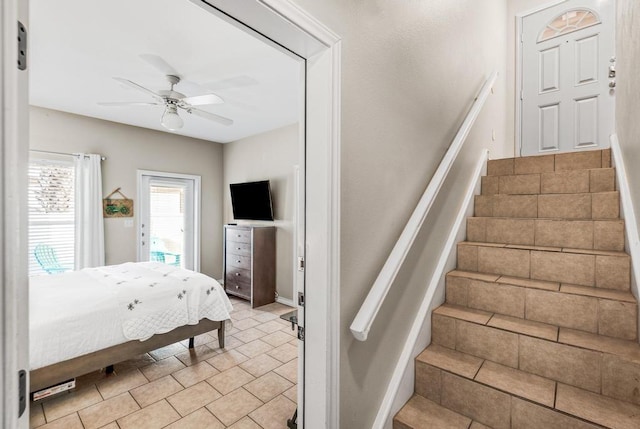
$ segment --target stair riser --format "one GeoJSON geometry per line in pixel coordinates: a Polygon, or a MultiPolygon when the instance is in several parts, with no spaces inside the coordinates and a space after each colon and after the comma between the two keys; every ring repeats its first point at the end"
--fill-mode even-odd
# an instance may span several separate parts
{"type": "Polygon", "coordinates": [[[416,362],[416,392],[424,391],[422,395],[446,408],[496,429],[543,429],[595,429],[599,427],[542,406],[537,405],[489,386],[458,376],[424,363],[416,362]],[[423,389],[421,385],[430,385],[429,389],[423,389]]]}
{"type": "Polygon", "coordinates": [[[534,174],[495,176],[486,176],[482,177],[481,195],[494,195],[499,194],[512,195],[592,193],[615,191],[615,169],[594,169],[592,170],[580,170],[534,174]]]}
{"type": "Polygon", "coordinates": [[[513,158],[493,160],[489,160],[487,164],[487,175],[492,176],[498,175],[529,174],[556,172],[572,170],[584,170],[602,168],[611,168],[611,149],[607,149],[599,151],[592,151],[568,153],[542,156],[513,158]]]}
{"type": "Polygon", "coordinates": [[[502,243],[500,244],[541,246],[576,249],[590,249],[610,251],[624,251],[624,220],[578,220],[570,221],[562,220],[472,217],[467,219],[467,240],[473,242],[502,243]]]}
{"type": "Polygon", "coordinates": [[[466,243],[458,243],[458,269],[462,270],[503,275],[587,286],[626,291],[630,290],[630,261],[628,255],[618,256],[582,254],[509,248],[480,246],[466,243]]]}
{"type": "Polygon", "coordinates": [[[589,391],[640,405],[640,363],[608,354],[536,338],[435,314],[432,318],[432,343],[460,351],[464,353],[589,391]]]}
{"type": "Polygon", "coordinates": [[[560,219],[619,219],[619,192],[613,192],[574,194],[522,195],[479,195],[475,197],[475,217],[541,218],[560,219]]]}
{"type": "Polygon", "coordinates": [[[637,305],[633,303],[543,290],[532,289],[511,285],[466,278],[448,276],[446,280],[446,299],[447,303],[553,325],[570,328],[627,340],[635,340],[637,336],[637,305]]]}

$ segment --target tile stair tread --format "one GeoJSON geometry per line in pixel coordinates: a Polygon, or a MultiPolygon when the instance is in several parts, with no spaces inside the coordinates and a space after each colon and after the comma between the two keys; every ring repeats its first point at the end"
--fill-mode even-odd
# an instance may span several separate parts
{"type": "Polygon", "coordinates": [[[596,171],[605,170],[615,170],[615,167],[595,167],[593,168],[586,168],[571,170],[548,171],[542,172],[525,172],[521,173],[499,174],[495,174],[485,177],[495,177],[516,176],[537,175],[542,174],[546,174],[563,173],[581,171],[585,171],[598,170],[596,171]]]}
{"type": "Polygon", "coordinates": [[[484,315],[482,319],[477,318],[476,310],[461,306],[444,303],[436,309],[432,313],[489,327],[495,329],[566,345],[605,353],[616,356],[626,361],[640,363],[640,344],[633,340],[626,340],[552,325],[499,314],[495,314],[483,311],[484,315]],[[555,340],[549,332],[554,328],[558,333],[555,340]],[[488,321],[484,322],[485,315],[490,315],[488,321]]]}
{"type": "Polygon", "coordinates": [[[572,253],[585,254],[607,256],[612,256],[629,257],[628,253],[621,251],[614,251],[590,249],[580,249],[564,247],[563,248],[546,246],[522,245],[503,243],[472,242],[471,242],[469,241],[463,241],[456,244],[466,246],[501,248],[520,249],[540,251],[555,252],[572,253]]]}
{"type": "Polygon", "coordinates": [[[404,429],[406,428],[417,429],[429,427],[453,429],[467,429],[471,425],[472,420],[455,412],[441,406],[419,395],[415,394],[413,396],[396,415],[394,419],[394,429],[399,428],[404,429]]]}
{"type": "Polygon", "coordinates": [[[417,359],[430,365],[489,387],[526,400],[555,411],[595,423],[610,428],[630,429],[640,427],[640,407],[631,403],[587,391],[513,368],[507,367],[484,359],[482,365],[473,377],[469,377],[466,371],[460,371],[460,365],[448,363],[440,359],[430,359],[426,363],[424,357],[431,355],[442,357],[449,357],[457,361],[465,363],[479,358],[460,352],[450,353],[450,350],[443,353],[443,347],[431,344],[417,359]]]}
{"type": "Polygon", "coordinates": [[[585,391],[581,389],[558,383],[557,390],[556,405],[556,409],[613,429],[636,429],[640,427],[640,406],[634,405],[630,403],[585,391]]]}
{"type": "Polygon", "coordinates": [[[417,361],[437,367],[462,376],[466,378],[473,379],[476,375],[485,360],[459,351],[454,350],[435,344],[430,344],[416,359],[417,361]]]}
{"type": "Polygon", "coordinates": [[[470,279],[522,287],[524,288],[539,289],[573,295],[579,295],[602,299],[612,300],[633,303],[638,302],[631,292],[625,291],[577,285],[563,283],[500,275],[460,270],[454,270],[447,273],[447,276],[468,278],[470,279]]]}

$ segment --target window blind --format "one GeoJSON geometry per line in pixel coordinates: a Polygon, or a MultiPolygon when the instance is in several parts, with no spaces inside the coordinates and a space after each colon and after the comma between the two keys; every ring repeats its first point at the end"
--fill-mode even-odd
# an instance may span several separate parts
{"type": "Polygon", "coordinates": [[[74,269],[74,169],[73,160],[31,159],[29,163],[28,178],[28,205],[29,227],[28,235],[29,255],[29,275],[36,275],[47,274],[36,260],[34,254],[35,247],[39,244],[47,245],[55,251],[58,262],[63,266],[70,269],[74,269]]]}

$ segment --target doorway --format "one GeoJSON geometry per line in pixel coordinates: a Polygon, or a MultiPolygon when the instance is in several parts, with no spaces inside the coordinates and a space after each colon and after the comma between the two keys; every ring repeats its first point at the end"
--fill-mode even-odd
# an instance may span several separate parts
{"type": "Polygon", "coordinates": [[[138,233],[138,261],[154,261],[195,271],[200,271],[200,221],[199,217],[201,196],[199,176],[138,170],[138,195],[140,206],[137,229],[138,233]]]}
{"type": "MultiPolygon", "coordinates": [[[[339,396],[338,382],[339,370],[339,167],[340,118],[339,107],[340,83],[340,38],[305,12],[288,2],[274,0],[267,2],[242,2],[210,1],[206,4],[194,2],[227,20],[248,23],[260,37],[275,41],[308,60],[306,64],[307,88],[305,99],[307,150],[304,158],[314,161],[307,164],[306,184],[307,234],[305,242],[306,258],[305,264],[307,316],[312,322],[306,330],[307,352],[313,362],[313,371],[307,374],[305,421],[309,427],[337,427],[339,396]]],[[[6,400],[0,406],[6,427],[28,428],[28,414],[18,413],[18,380],[14,376],[19,369],[28,367],[25,342],[28,318],[26,291],[26,249],[22,248],[25,219],[24,183],[14,180],[25,171],[27,155],[27,73],[16,69],[16,50],[10,50],[3,58],[3,69],[6,77],[2,93],[4,105],[2,126],[4,165],[2,177],[4,188],[1,220],[5,227],[4,244],[13,251],[3,253],[0,273],[6,279],[2,323],[6,334],[3,346],[6,351],[1,381],[6,400]]],[[[17,0],[8,0],[2,11],[3,22],[27,22],[26,1],[21,1],[19,12],[17,0]]],[[[6,40],[12,39],[18,30],[12,26],[5,26],[1,29],[6,40]]]]}
{"type": "Polygon", "coordinates": [[[516,77],[518,91],[517,110],[517,137],[520,141],[520,154],[524,156],[605,148],[609,146],[609,137],[615,130],[615,5],[613,0],[568,0],[518,17],[520,41],[516,77]]]}

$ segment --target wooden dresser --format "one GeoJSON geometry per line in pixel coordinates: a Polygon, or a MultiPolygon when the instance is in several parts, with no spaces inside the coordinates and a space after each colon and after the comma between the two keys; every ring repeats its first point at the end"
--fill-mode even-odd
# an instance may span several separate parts
{"type": "Polygon", "coordinates": [[[275,302],[276,283],[275,278],[275,263],[276,249],[275,245],[276,229],[272,226],[247,226],[225,225],[224,262],[225,271],[224,280],[224,286],[227,293],[250,301],[253,308],[275,302]]]}

